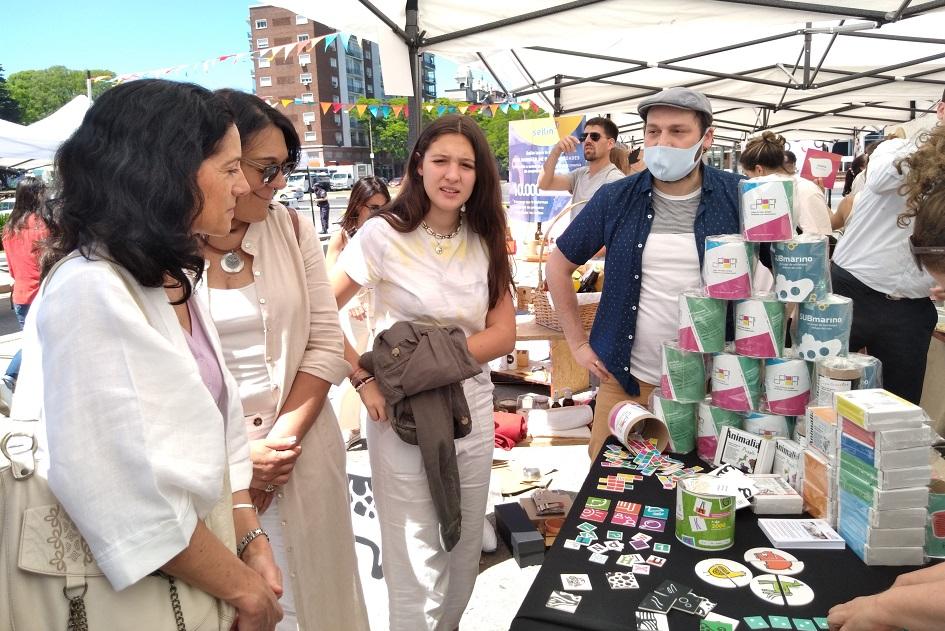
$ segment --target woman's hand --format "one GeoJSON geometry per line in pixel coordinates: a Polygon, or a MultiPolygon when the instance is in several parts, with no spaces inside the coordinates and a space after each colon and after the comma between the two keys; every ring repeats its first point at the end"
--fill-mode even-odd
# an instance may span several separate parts
{"type": "Polygon", "coordinates": [[[879,605],[877,595],[860,597],[833,607],[829,610],[828,617],[830,631],[899,631],[899,627],[877,623],[877,609],[879,605]]]}
{"type": "Polygon", "coordinates": [[[269,587],[277,597],[281,597],[284,591],[282,584],[283,577],[280,569],[275,562],[270,543],[265,536],[258,536],[244,549],[242,559],[245,564],[257,572],[266,582],[269,587]]]}
{"type": "Polygon", "coordinates": [[[296,436],[288,437],[268,437],[250,442],[251,452],[251,457],[253,464],[253,488],[266,488],[267,485],[280,486],[285,484],[301,452],[301,446],[297,444],[296,436]]]}
{"type": "Polygon", "coordinates": [[[358,392],[370,418],[376,421],[384,421],[388,420],[386,410],[386,402],[375,380],[362,385],[358,392]]]}
{"type": "Polygon", "coordinates": [[[353,319],[359,321],[363,321],[366,319],[367,315],[366,311],[363,306],[359,305],[349,309],[349,316],[353,319]]]}

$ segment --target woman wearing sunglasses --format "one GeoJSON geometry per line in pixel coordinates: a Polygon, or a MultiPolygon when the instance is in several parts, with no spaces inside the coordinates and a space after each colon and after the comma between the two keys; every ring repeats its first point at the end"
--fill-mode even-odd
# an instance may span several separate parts
{"type": "MultiPolygon", "coordinates": [[[[381,179],[371,176],[358,180],[352,188],[347,207],[340,221],[341,230],[335,233],[330,240],[326,254],[326,265],[330,273],[342,251],[361,226],[382,207],[390,201],[390,195],[386,185],[381,179]]],[[[363,287],[349,302],[340,309],[342,329],[359,354],[367,350],[373,326],[373,289],[363,287]]],[[[360,398],[348,381],[341,386],[339,400],[339,421],[349,449],[358,442],[361,436],[361,413],[363,409],[360,398]]]]}
{"type": "Polygon", "coordinates": [[[350,369],[343,357],[343,340],[321,248],[313,226],[271,199],[300,158],[300,141],[290,120],[255,96],[227,89],[216,92],[232,111],[242,144],[242,169],[251,190],[237,202],[228,234],[204,238],[207,284],[200,288],[221,338],[224,360],[238,382],[253,464],[250,494],[261,523],[270,535],[275,557],[285,579],[282,603],[286,615],[279,630],[364,630],[368,628],[358,572],[348,498],[344,447],[336,419],[326,399],[329,388],[346,377],[350,369]]]}

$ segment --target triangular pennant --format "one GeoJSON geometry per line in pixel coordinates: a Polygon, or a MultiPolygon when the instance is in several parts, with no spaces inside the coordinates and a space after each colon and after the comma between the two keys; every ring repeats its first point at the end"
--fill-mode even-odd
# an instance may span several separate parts
{"type": "Polygon", "coordinates": [[[409,117],[409,106],[407,106],[405,105],[403,109],[403,115],[405,119],[409,117]]]}
{"type": "Polygon", "coordinates": [[[392,107],[388,105],[383,105],[382,108],[384,118],[388,118],[392,112],[392,107]]]}
{"type": "Polygon", "coordinates": [[[404,106],[402,105],[394,105],[396,106],[392,106],[393,113],[395,117],[400,117],[402,110],[403,112],[404,106]]]}
{"type": "Polygon", "coordinates": [[[359,116],[363,116],[363,115],[367,109],[367,104],[356,104],[355,108],[359,116]]]}
{"type": "Polygon", "coordinates": [[[280,101],[283,106],[283,107],[287,107],[289,105],[294,103],[294,99],[281,99],[280,101]]]}
{"type": "Polygon", "coordinates": [[[471,115],[475,113],[481,109],[480,105],[476,104],[472,104],[468,106],[468,111],[471,115]]]}
{"type": "Polygon", "coordinates": [[[537,112],[541,109],[539,108],[538,104],[533,101],[529,101],[529,106],[532,111],[537,112]]]}
{"type": "Polygon", "coordinates": [[[437,114],[438,116],[442,116],[447,111],[447,107],[443,105],[441,105],[437,107],[437,114]]]}
{"type": "Polygon", "coordinates": [[[434,108],[434,105],[430,104],[428,104],[423,106],[426,111],[431,113],[434,108]]]}
{"type": "Polygon", "coordinates": [[[511,105],[511,109],[514,111],[518,111],[521,109],[521,105],[518,103],[512,103],[511,105]]]}
{"type": "Polygon", "coordinates": [[[294,100],[294,104],[299,105],[303,104],[303,102],[301,98],[295,98],[294,100]]]}
{"type": "Polygon", "coordinates": [[[325,36],[324,44],[325,50],[328,50],[333,42],[334,42],[338,35],[337,33],[333,33],[325,36]]]}
{"type": "Polygon", "coordinates": [[[460,105],[462,106],[458,106],[458,109],[461,114],[465,115],[470,106],[466,105],[460,105]]]}
{"type": "Polygon", "coordinates": [[[500,106],[497,104],[491,104],[490,103],[489,108],[494,116],[496,112],[500,106]]]}
{"type": "Polygon", "coordinates": [[[509,105],[508,103],[504,103],[499,106],[502,112],[504,113],[508,113],[509,109],[509,105]]]}
{"type": "Polygon", "coordinates": [[[374,118],[378,118],[379,116],[379,106],[375,105],[369,105],[368,109],[370,113],[374,118]]]}
{"type": "Polygon", "coordinates": [[[320,102],[320,104],[323,114],[327,114],[328,109],[330,109],[333,103],[329,102],[320,102]]]}
{"type": "Polygon", "coordinates": [[[218,57],[218,60],[221,61],[225,61],[225,60],[234,56],[233,54],[228,54],[230,55],[223,55],[218,57]]]}
{"type": "Polygon", "coordinates": [[[341,103],[333,103],[332,105],[332,109],[333,113],[338,113],[342,110],[343,104],[341,103]]]}

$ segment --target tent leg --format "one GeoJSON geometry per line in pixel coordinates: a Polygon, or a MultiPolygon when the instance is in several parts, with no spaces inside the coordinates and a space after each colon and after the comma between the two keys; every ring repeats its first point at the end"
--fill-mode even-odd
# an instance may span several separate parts
{"type": "Polygon", "coordinates": [[[411,151],[417,142],[421,128],[422,118],[422,97],[419,41],[419,17],[418,0],[408,0],[406,4],[406,15],[405,32],[407,36],[409,62],[413,92],[413,96],[408,99],[409,108],[408,125],[408,146],[411,151]]]}

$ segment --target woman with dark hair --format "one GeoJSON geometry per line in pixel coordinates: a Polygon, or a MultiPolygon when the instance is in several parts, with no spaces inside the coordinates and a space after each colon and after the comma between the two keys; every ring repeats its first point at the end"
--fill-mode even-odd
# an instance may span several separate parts
{"type": "Polygon", "coordinates": [[[263,527],[268,531],[277,563],[286,578],[281,602],[286,614],[279,630],[363,631],[369,628],[359,579],[349,504],[344,445],[336,418],[326,400],[330,385],[340,383],[351,370],[343,355],[343,339],[318,237],[310,223],[299,221],[296,213],[273,201],[274,193],[286,185],[285,178],[295,167],[301,154],[300,141],[290,120],[255,96],[230,89],[216,92],[233,112],[242,143],[242,168],[251,192],[238,200],[226,234],[205,236],[202,251],[207,262],[206,284],[200,288],[220,335],[225,362],[238,382],[254,469],[249,491],[263,527]]]}
{"type": "MultiPolygon", "coordinates": [[[[250,503],[251,464],[237,386],[223,363],[217,333],[192,291],[204,270],[197,234],[226,235],[238,197],[249,191],[241,171],[239,134],[223,101],[197,85],[143,79],[110,88],[91,106],[81,125],[59,150],[55,163],[60,184],[55,220],[50,227],[51,265],[27,319],[23,365],[13,411],[14,418],[38,418],[41,426],[37,468],[85,539],[97,563],[115,590],[135,590],[140,582],[166,580],[153,574],[160,571],[209,594],[237,611],[236,629],[271,631],[283,614],[276,598],[283,589],[272,551],[250,503]]],[[[131,621],[110,619],[108,611],[88,611],[104,627],[131,628],[131,621]]],[[[183,611],[185,625],[218,615],[215,603],[212,612],[183,611]]],[[[232,609],[222,607],[219,627],[226,630],[232,622],[232,609]]],[[[169,597],[164,629],[175,627],[169,597]]]]}
{"type": "Polygon", "coordinates": [[[453,440],[460,484],[461,532],[457,543],[447,552],[419,446],[403,442],[388,421],[386,403],[373,376],[358,366],[358,354],[348,347],[348,360],[356,369],[351,376],[372,419],[367,432],[374,495],[380,519],[385,578],[389,592],[390,630],[457,629],[478,573],[494,439],[492,389],[487,361],[511,352],[515,339],[515,323],[511,297],[511,272],[506,247],[506,221],[495,160],[482,131],[470,117],[447,114],[423,129],[409,160],[401,193],[364,224],[342,253],[331,275],[337,303],[346,304],[362,286],[374,288],[378,335],[397,322],[457,327],[465,334],[469,353],[481,367],[479,375],[461,382],[472,420],[469,435],[453,440]]]}
{"type": "MultiPolygon", "coordinates": [[[[334,234],[330,240],[326,254],[326,265],[330,273],[344,247],[369,217],[391,200],[386,184],[379,178],[371,176],[362,178],[353,185],[346,210],[340,221],[341,230],[334,234]]],[[[363,287],[352,300],[341,308],[342,331],[358,353],[365,352],[370,341],[374,315],[373,290],[363,287]]],[[[346,444],[349,449],[361,439],[361,412],[363,407],[357,394],[349,383],[344,383],[339,394],[339,422],[343,431],[348,433],[346,444]]]]}
{"type": "MultiPolygon", "coordinates": [[[[45,202],[46,186],[41,179],[33,176],[26,176],[17,185],[13,209],[3,230],[2,241],[10,274],[14,280],[12,300],[15,315],[22,329],[29,308],[36,296],[40,282],[40,265],[42,241],[48,236],[48,229],[42,215],[45,202]]],[[[7,368],[4,381],[11,392],[14,390],[20,367],[21,351],[17,351],[7,368]]]]}
{"type": "Polygon", "coordinates": [[[850,166],[845,172],[844,185],[842,195],[846,196],[853,192],[853,184],[857,175],[865,169],[868,157],[866,154],[860,154],[854,158],[850,166]]]}
{"type": "Polygon", "coordinates": [[[739,164],[746,175],[751,178],[762,178],[779,177],[793,179],[795,191],[795,220],[800,231],[806,234],[817,234],[828,235],[832,234],[831,221],[832,214],[821,189],[814,183],[798,176],[786,167],[785,139],[781,136],[766,130],[761,136],[750,139],[741,154],[739,164]]]}

